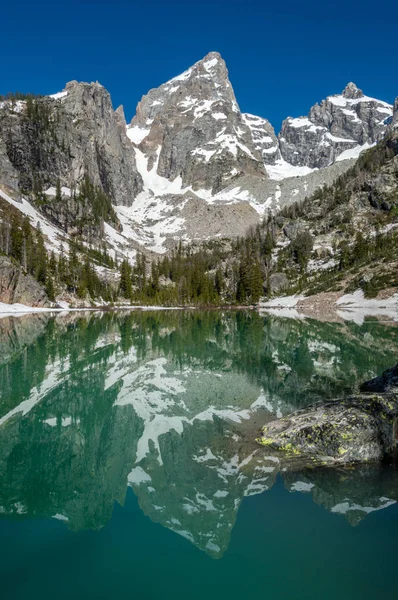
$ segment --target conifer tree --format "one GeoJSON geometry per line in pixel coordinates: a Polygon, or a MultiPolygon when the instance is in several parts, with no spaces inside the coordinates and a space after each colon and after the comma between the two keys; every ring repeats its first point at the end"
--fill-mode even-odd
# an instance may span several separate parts
{"type": "Polygon", "coordinates": [[[132,290],[131,271],[131,267],[127,259],[124,259],[121,264],[120,269],[120,294],[125,298],[132,299],[132,290]]]}

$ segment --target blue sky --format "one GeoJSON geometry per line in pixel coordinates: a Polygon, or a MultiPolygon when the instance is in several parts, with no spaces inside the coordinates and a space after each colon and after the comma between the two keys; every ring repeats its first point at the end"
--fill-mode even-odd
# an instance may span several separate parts
{"type": "Polygon", "coordinates": [[[268,118],[278,131],[283,117],[307,114],[311,105],[330,94],[340,92],[351,79],[369,95],[391,102],[398,95],[397,48],[398,7],[392,0],[348,0],[268,2],[264,0],[193,2],[149,0],[139,2],[118,0],[111,2],[96,0],[60,2],[18,2],[3,4],[1,11],[1,48],[0,93],[19,91],[47,94],[60,91],[68,80],[99,81],[110,91],[115,108],[123,103],[128,121],[132,118],[137,103],[143,94],[181,72],[211,51],[219,51],[226,61],[236,96],[242,110],[268,118]]]}

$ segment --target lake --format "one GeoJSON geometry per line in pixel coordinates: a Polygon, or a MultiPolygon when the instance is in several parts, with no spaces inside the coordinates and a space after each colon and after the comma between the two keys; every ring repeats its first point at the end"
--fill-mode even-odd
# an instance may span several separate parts
{"type": "Polygon", "coordinates": [[[0,319],[0,573],[3,599],[129,598],[142,599],[236,599],[260,596],[276,599],[332,599],[363,600],[395,596],[398,528],[398,466],[390,461],[351,468],[285,468],[277,456],[256,445],[255,438],[264,423],[321,399],[338,397],[356,390],[359,384],[398,362],[398,328],[394,324],[365,321],[364,325],[286,319],[245,311],[204,311],[194,310],[111,313],[75,313],[53,316],[47,313],[0,319]]]}

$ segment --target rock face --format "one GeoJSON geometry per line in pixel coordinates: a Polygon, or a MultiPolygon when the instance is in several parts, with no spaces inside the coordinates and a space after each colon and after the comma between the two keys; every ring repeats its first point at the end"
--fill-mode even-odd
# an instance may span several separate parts
{"type": "Polygon", "coordinates": [[[264,282],[263,287],[266,292],[270,294],[275,294],[284,290],[286,290],[289,286],[289,281],[287,277],[284,273],[273,273],[270,277],[268,282],[264,282]]]}
{"type": "Polygon", "coordinates": [[[40,284],[29,274],[25,275],[19,267],[12,263],[10,259],[4,256],[0,256],[0,302],[10,303],[17,303],[26,304],[30,306],[48,306],[49,302],[46,293],[40,284]]]}
{"type": "Polygon", "coordinates": [[[392,451],[398,445],[398,366],[385,371],[382,375],[362,385],[361,390],[374,393],[357,395],[327,403],[319,402],[310,407],[296,412],[289,416],[273,422],[264,427],[262,437],[257,440],[262,446],[283,451],[289,456],[302,456],[325,463],[349,463],[379,460],[387,453],[392,451]]]}
{"type": "Polygon", "coordinates": [[[124,116],[121,108],[114,112],[109,93],[98,83],[80,83],[73,81],[67,84],[65,90],[53,96],[37,99],[32,102],[18,101],[17,105],[11,102],[3,102],[0,112],[0,139],[7,152],[8,164],[1,157],[4,153],[0,144],[0,172],[16,191],[15,171],[18,173],[19,189],[26,192],[36,190],[40,187],[44,192],[59,179],[62,185],[73,190],[87,173],[93,185],[100,187],[115,204],[130,205],[143,186],[135,165],[134,151],[126,135],[124,116]]]}
{"type": "Polygon", "coordinates": [[[337,159],[357,157],[359,153],[357,148],[366,144],[372,144],[380,140],[384,134],[392,114],[392,106],[387,103],[366,96],[353,83],[349,83],[340,95],[329,96],[319,104],[315,104],[311,109],[307,117],[289,118],[284,121],[279,136],[279,144],[282,157],[292,165],[319,168],[327,167],[337,159]]]}
{"type": "Polygon", "coordinates": [[[398,97],[395,99],[393,111],[392,124],[391,123],[392,128],[397,128],[398,126],[398,97]]]}
{"type": "Polygon", "coordinates": [[[8,157],[7,152],[7,148],[4,140],[0,138],[0,182],[7,187],[16,190],[18,189],[18,173],[14,168],[8,157]]]}

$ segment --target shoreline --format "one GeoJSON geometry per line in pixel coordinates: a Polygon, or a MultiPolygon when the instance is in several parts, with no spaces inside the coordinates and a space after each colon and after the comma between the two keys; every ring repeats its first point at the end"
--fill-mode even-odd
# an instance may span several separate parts
{"type": "Polygon", "coordinates": [[[257,305],[234,305],[228,304],[216,306],[196,305],[179,305],[175,306],[131,304],[114,305],[100,304],[96,306],[84,306],[74,307],[65,302],[59,302],[55,307],[34,307],[18,303],[10,304],[0,302],[0,318],[32,314],[81,312],[88,311],[114,312],[119,311],[156,311],[219,310],[252,310],[257,311],[261,314],[267,314],[283,318],[302,319],[310,318],[318,321],[343,323],[349,321],[362,325],[366,318],[373,317],[377,320],[385,318],[389,322],[398,323],[398,288],[389,288],[381,292],[374,298],[365,298],[363,291],[359,289],[352,293],[344,294],[340,292],[324,292],[313,296],[295,295],[277,297],[264,302],[260,301],[257,305]]]}

